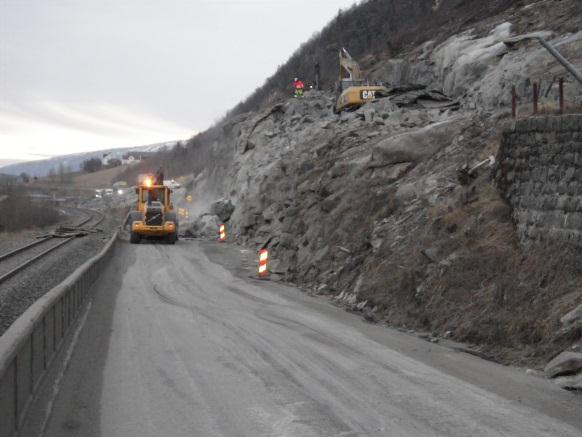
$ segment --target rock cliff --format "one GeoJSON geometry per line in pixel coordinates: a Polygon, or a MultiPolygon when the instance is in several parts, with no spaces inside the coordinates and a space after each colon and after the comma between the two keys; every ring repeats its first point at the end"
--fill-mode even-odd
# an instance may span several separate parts
{"type": "MultiPolygon", "coordinates": [[[[511,117],[511,87],[517,87],[519,116],[527,119],[533,82],[541,82],[544,93],[540,107],[547,112],[555,112],[558,89],[554,77],[569,76],[537,42],[507,43],[531,28],[553,42],[574,63],[582,64],[582,33],[565,33],[564,14],[538,15],[547,5],[524,1],[510,13],[487,18],[442,41],[427,41],[403,51],[399,57],[376,62],[368,71],[371,78],[391,85],[392,95],[351,112],[333,115],[333,94],[312,89],[302,99],[287,98],[260,110],[229,117],[190,143],[199,157],[190,191],[195,199],[191,216],[204,215],[192,225],[190,235],[215,237],[211,228],[225,221],[230,239],[251,247],[270,247],[273,257],[270,269],[282,279],[331,298],[365,315],[366,319],[480,344],[485,352],[505,362],[543,364],[561,350],[579,341],[582,329],[563,331],[558,319],[581,303],[582,273],[577,267],[582,255],[576,247],[546,245],[524,250],[519,237],[527,232],[520,223],[529,223],[507,193],[495,183],[492,171],[485,165],[460,184],[459,169],[497,155],[502,132],[514,127],[511,117]],[[225,218],[210,206],[218,199],[235,207],[225,218]]],[[[565,88],[569,111],[582,104],[582,86],[570,80],[565,88]]],[[[533,144],[511,136],[506,142],[518,160],[533,144]]],[[[551,2],[563,12],[579,6],[571,2],[551,2]]],[[[569,166],[564,163],[557,172],[568,172],[569,166]]]]}

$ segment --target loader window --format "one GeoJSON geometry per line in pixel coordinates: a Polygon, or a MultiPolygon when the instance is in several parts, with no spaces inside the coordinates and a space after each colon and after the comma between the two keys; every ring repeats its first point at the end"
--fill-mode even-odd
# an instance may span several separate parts
{"type": "Polygon", "coordinates": [[[162,203],[165,203],[165,196],[164,189],[152,189],[150,190],[144,190],[142,191],[142,195],[141,202],[144,203],[148,203],[156,201],[158,201],[162,203]]]}

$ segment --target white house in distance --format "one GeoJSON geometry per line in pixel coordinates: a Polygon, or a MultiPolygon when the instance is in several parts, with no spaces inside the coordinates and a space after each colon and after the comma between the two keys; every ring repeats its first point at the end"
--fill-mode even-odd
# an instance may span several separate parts
{"type": "Polygon", "coordinates": [[[129,156],[122,158],[121,163],[122,161],[122,165],[131,165],[140,161],[136,160],[134,156],[130,155],[129,156]]]}
{"type": "Polygon", "coordinates": [[[107,153],[103,153],[101,160],[103,166],[105,167],[110,165],[112,160],[117,159],[121,161],[121,165],[132,165],[141,162],[141,153],[136,153],[132,152],[122,155],[118,152],[109,152],[107,153]]]}
{"type": "Polygon", "coordinates": [[[139,163],[141,160],[141,153],[130,152],[130,153],[125,154],[121,159],[122,165],[131,165],[139,163]]]}

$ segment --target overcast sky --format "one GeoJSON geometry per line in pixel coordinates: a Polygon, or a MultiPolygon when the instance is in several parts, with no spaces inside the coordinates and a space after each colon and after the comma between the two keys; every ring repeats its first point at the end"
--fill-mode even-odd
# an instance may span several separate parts
{"type": "Polygon", "coordinates": [[[353,0],[0,0],[0,159],[33,159],[69,153],[113,147],[133,146],[186,138],[208,127],[229,109],[259,86],[305,41],[337,14],[338,9],[350,6],[353,0]]]}

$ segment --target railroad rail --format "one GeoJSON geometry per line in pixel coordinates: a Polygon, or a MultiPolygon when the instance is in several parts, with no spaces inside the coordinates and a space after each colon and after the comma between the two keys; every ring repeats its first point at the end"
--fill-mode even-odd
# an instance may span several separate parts
{"type": "MultiPolygon", "coordinates": [[[[29,244],[20,247],[4,254],[0,255],[0,285],[26,268],[30,265],[43,258],[60,247],[66,245],[77,237],[72,237],[56,238],[52,236],[47,236],[39,239],[29,244]],[[10,260],[14,259],[18,255],[24,255],[25,257],[24,261],[20,262],[13,266],[9,266],[7,270],[2,271],[1,267],[5,265],[10,260]],[[35,251],[42,245],[48,245],[47,248],[39,252],[35,251]],[[25,256],[29,252],[33,252],[31,256],[25,256]],[[56,241],[56,244],[50,244],[56,241]]],[[[98,226],[105,218],[104,214],[95,210],[84,209],[81,211],[88,212],[88,217],[75,225],[78,228],[87,225],[92,228],[98,226]]]]}

